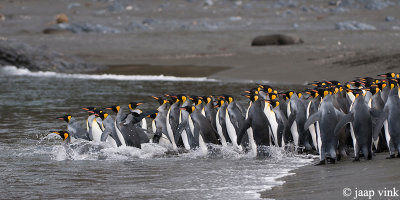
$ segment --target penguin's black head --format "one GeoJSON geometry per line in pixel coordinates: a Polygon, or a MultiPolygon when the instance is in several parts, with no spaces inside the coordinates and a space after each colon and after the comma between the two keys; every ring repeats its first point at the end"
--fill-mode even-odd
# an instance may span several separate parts
{"type": "Polygon", "coordinates": [[[385,80],[380,80],[382,81],[377,84],[377,85],[380,90],[383,90],[387,85],[387,81],[385,80]]]}
{"type": "Polygon", "coordinates": [[[286,100],[290,99],[295,92],[293,91],[288,91],[284,93],[284,96],[286,100]]]}
{"type": "Polygon", "coordinates": [[[213,100],[212,96],[203,96],[201,97],[203,101],[207,104],[213,101],[213,100]]]}
{"type": "Polygon", "coordinates": [[[103,120],[105,119],[109,116],[108,115],[106,112],[99,111],[101,112],[97,115],[103,120]]]}
{"type": "Polygon", "coordinates": [[[333,80],[329,81],[332,85],[337,86],[341,85],[342,84],[338,81],[336,80],[333,80]]]}
{"type": "Polygon", "coordinates": [[[232,96],[230,95],[224,95],[220,97],[224,97],[223,98],[226,102],[230,103],[234,100],[232,96]]]}
{"type": "Polygon", "coordinates": [[[248,94],[250,95],[246,95],[244,96],[248,98],[253,102],[254,102],[258,100],[259,98],[259,96],[254,94],[248,94]]]}
{"type": "Polygon", "coordinates": [[[351,89],[351,91],[354,95],[356,98],[363,95],[363,91],[360,89],[351,89]]]}
{"type": "Polygon", "coordinates": [[[379,76],[389,78],[399,78],[399,74],[396,74],[392,72],[388,72],[388,73],[377,75],[379,76]]]}
{"type": "Polygon", "coordinates": [[[118,113],[120,110],[120,106],[118,105],[112,105],[114,106],[107,107],[105,108],[113,111],[116,113],[118,113]]]}
{"type": "Polygon", "coordinates": [[[268,95],[270,100],[276,100],[278,97],[278,95],[274,93],[269,93],[268,95]]]}
{"type": "Polygon", "coordinates": [[[186,95],[182,94],[178,94],[180,95],[177,95],[178,100],[182,102],[183,104],[187,99],[186,95]]]}
{"type": "Polygon", "coordinates": [[[391,90],[392,88],[393,90],[393,88],[398,86],[398,83],[396,79],[390,79],[388,80],[388,84],[391,90]]]}
{"type": "Polygon", "coordinates": [[[139,105],[144,104],[142,103],[134,102],[130,102],[128,105],[128,107],[132,110],[136,109],[139,105]]]}
{"type": "Polygon", "coordinates": [[[68,131],[50,131],[50,133],[54,133],[60,136],[64,141],[70,136],[68,131]]]}
{"type": "Polygon", "coordinates": [[[331,93],[329,89],[325,88],[318,88],[315,90],[319,93],[317,94],[323,98],[330,94],[331,93]]]}
{"type": "Polygon", "coordinates": [[[164,103],[164,99],[161,97],[159,97],[151,96],[158,101],[159,105],[162,105],[164,103]]]}
{"type": "Polygon", "coordinates": [[[58,119],[65,120],[68,124],[71,119],[73,117],[69,114],[59,117],[56,118],[58,119]]]}
{"type": "Polygon", "coordinates": [[[155,112],[155,113],[145,116],[152,119],[155,119],[157,117],[158,113],[159,112],[155,112]]]}
{"type": "Polygon", "coordinates": [[[379,87],[376,85],[372,85],[368,88],[366,89],[372,93],[372,95],[373,95],[379,92],[379,87]]]}
{"type": "Polygon", "coordinates": [[[319,94],[318,95],[318,91],[310,89],[305,92],[310,95],[312,98],[316,98],[319,94]]]}
{"type": "Polygon", "coordinates": [[[257,85],[260,87],[258,88],[266,92],[267,93],[272,93],[274,91],[272,87],[269,85],[257,85]]]}
{"type": "Polygon", "coordinates": [[[268,100],[267,102],[274,108],[278,106],[279,106],[280,102],[277,100],[268,100]]]}
{"type": "Polygon", "coordinates": [[[188,114],[190,114],[195,110],[195,106],[186,106],[184,107],[180,107],[181,110],[185,110],[190,113],[188,114]]]}
{"type": "Polygon", "coordinates": [[[81,109],[85,110],[89,112],[94,110],[96,108],[92,107],[85,107],[81,109]]]}

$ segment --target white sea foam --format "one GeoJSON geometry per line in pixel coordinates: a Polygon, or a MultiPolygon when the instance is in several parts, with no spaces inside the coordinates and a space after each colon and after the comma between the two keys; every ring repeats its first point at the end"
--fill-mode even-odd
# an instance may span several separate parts
{"type": "Polygon", "coordinates": [[[46,71],[41,71],[33,72],[27,69],[23,68],[18,68],[14,66],[5,66],[0,68],[0,74],[10,75],[17,76],[23,76],[44,77],[65,78],[76,79],[99,80],[109,80],[132,81],[149,81],[153,80],[164,81],[181,81],[204,82],[216,82],[216,79],[209,79],[205,77],[181,77],[158,75],[126,75],[106,74],[102,74],[98,75],[94,74],[75,74],[61,73],[46,71]]]}

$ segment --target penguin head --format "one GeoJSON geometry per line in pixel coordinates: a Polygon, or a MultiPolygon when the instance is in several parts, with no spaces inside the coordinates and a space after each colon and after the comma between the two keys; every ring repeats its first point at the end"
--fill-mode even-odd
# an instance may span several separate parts
{"type": "Polygon", "coordinates": [[[318,91],[309,89],[309,90],[306,91],[306,93],[310,95],[312,98],[316,98],[319,94],[318,95],[318,91]]]}
{"type": "Polygon", "coordinates": [[[195,106],[186,106],[184,107],[180,107],[181,110],[185,110],[190,113],[188,114],[190,114],[195,110],[195,106]]]}
{"type": "Polygon", "coordinates": [[[244,96],[248,98],[253,102],[254,102],[258,100],[259,98],[259,96],[254,94],[248,94],[250,95],[246,95],[244,96]]]}
{"type": "Polygon", "coordinates": [[[110,107],[107,107],[105,108],[113,111],[116,113],[118,113],[120,110],[120,106],[118,105],[114,105],[110,107]]]}
{"type": "Polygon", "coordinates": [[[269,103],[273,108],[277,108],[275,107],[279,106],[280,102],[277,100],[269,100],[265,102],[269,103]]]}
{"type": "Polygon", "coordinates": [[[354,95],[356,98],[363,95],[363,91],[360,89],[352,89],[351,91],[354,95]]]}
{"type": "Polygon", "coordinates": [[[187,97],[185,95],[181,94],[180,94],[178,95],[177,96],[178,100],[182,102],[183,104],[187,99],[187,97]]]}
{"type": "Polygon", "coordinates": [[[269,99],[272,100],[276,100],[278,96],[277,95],[276,93],[269,93],[268,96],[269,94],[269,99]]]}
{"type": "Polygon", "coordinates": [[[155,112],[155,113],[145,116],[152,119],[155,119],[157,117],[158,113],[159,112],[155,112]]]}
{"type": "Polygon", "coordinates": [[[214,106],[216,107],[220,107],[225,103],[224,98],[219,98],[217,101],[216,105],[214,106]]]}
{"type": "MultiPolygon", "coordinates": [[[[164,99],[161,97],[152,96],[152,98],[156,99],[160,105],[163,105],[164,103],[164,99]]],[[[134,102],[133,101],[133,103],[134,103],[134,102]]]]}
{"type": "Polygon", "coordinates": [[[329,81],[332,85],[337,86],[341,85],[342,84],[338,81],[336,80],[333,80],[329,81]]]}
{"type": "Polygon", "coordinates": [[[202,101],[202,97],[198,96],[193,96],[189,98],[191,99],[189,100],[193,100],[191,101],[195,103],[195,105],[197,105],[202,104],[203,100],[202,101]]]}
{"type": "Polygon", "coordinates": [[[103,120],[104,120],[108,117],[108,113],[100,111],[99,114],[96,114],[103,120]]]}
{"type": "Polygon", "coordinates": [[[69,114],[59,117],[56,118],[59,119],[66,121],[68,123],[69,123],[72,117],[70,114],[69,114]]]}
{"type": "Polygon", "coordinates": [[[142,103],[134,102],[130,102],[128,105],[129,109],[133,110],[137,108],[139,105],[144,104],[142,103]]]}
{"type": "Polygon", "coordinates": [[[289,100],[295,92],[293,91],[288,91],[284,93],[285,100],[289,100]]]}
{"type": "Polygon", "coordinates": [[[54,133],[60,136],[63,140],[64,142],[70,135],[68,131],[51,131],[51,133],[54,133]]]}
{"type": "Polygon", "coordinates": [[[212,96],[203,96],[201,97],[203,101],[207,104],[212,102],[213,101],[212,96]]]}
{"type": "Polygon", "coordinates": [[[381,90],[383,90],[387,85],[386,80],[383,80],[378,83],[377,84],[378,88],[381,90]]]}
{"type": "Polygon", "coordinates": [[[260,89],[266,92],[267,93],[273,93],[274,91],[274,89],[269,85],[258,85],[260,89]]]}
{"type": "Polygon", "coordinates": [[[92,111],[96,108],[92,107],[85,107],[81,109],[88,111],[89,115],[93,114],[94,112],[92,111]]]}
{"type": "Polygon", "coordinates": [[[390,89],[392,89],[398,86],[398,84],[397,80],[393,79],[389,79],[388,82],[388,86],[389,84],[390,89]]]}
{"type": "Polygon", "coordinates": [[[224,102],[230,103],[234,100],[232,96],[230,95],[223,95],[219,97],[222,98],[226,101],[224,102]]]}
{"type": "Polygon", "coordinates": [[[371,85],[370,87],[365,90],[367,90],[371,92],[372,94],[373,95],[374,95],[379,92],[379,87],[376,85],[371,85]]]}
{"type": "Polygon", "coordinates": [[[254,88],[244,91],[245,93],[250,94],[258,94],[260,90],[259,89],[261,88],[254,88]]]}
{"type": "Polygon", "coordinates": [[[321,96],[323,98],[327,96],[332,92],[328,91],[330,90],[326,88],[317,88],[316,91],[318,92],[319,96],[321,96]]]}
{"type": "Polygon", "coordinates": [[[389,78],[399,78],[399,74],[396,74],[392,72],[388,72],[388,73],[377,75],[379,76],[389,78]]]}

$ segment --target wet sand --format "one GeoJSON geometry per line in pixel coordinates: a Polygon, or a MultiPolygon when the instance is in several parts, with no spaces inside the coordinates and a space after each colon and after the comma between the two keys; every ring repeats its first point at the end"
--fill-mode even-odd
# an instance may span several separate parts
{"type": "Polygon", "coordinates": [[[372,160],[368,161],[361,159],[360,163],[349,160],[343,161],[336,164],[330,164],[322,166],[317,166],[309,165],[293,171],[295,175],[285,177],[281,179],[286,182],[281,186],[274,187],[272,190],[266,191],[261,193],[261,197],[266,198],[291,200],[306,199],[324,199],[328,200],[345,199],[368,199],[368,197],[355,197],[356,190],[373,190],[375,194],[372,199],[399,199],[400,197],[389,197],[379,196],[378,190],[393,190],[393,187],[400,191],[400,173],[398,173],[400,168],[400,159],[386,159],[389,153],[380,153],[375,155],[372,160]],[[344,189],[345,193],[351,196],[344,196],[344,189]]]}

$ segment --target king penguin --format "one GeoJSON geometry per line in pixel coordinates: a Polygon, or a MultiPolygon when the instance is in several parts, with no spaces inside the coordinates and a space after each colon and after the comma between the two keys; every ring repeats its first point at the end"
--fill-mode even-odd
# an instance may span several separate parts
{"type": "Polygon", "coordinates": [[[82,128],[80,123],[73,117],[70,115],[68,114],[61,117],[56,118],[59,119],[61,119],[67,122],[68,124],[68,131],[72,137],[73,137],[76,139],[80,138],[81,139],[90,140],[89,136],[85,129],[82,128]]]}

